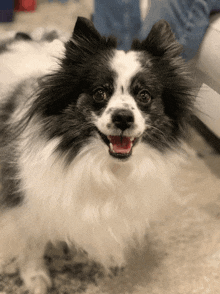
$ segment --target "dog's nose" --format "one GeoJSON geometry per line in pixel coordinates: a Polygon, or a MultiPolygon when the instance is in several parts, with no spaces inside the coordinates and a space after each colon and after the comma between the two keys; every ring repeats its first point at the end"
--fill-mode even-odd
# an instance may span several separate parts
{"type": "Polygon", "coordinates": [[[122,130],[123,131],[130,127],[131,127],[134,122],[134,117],[133,113],[129,110],[125,109],[116,109],[112,115],[112,121],[116,127],[122,130]]]}

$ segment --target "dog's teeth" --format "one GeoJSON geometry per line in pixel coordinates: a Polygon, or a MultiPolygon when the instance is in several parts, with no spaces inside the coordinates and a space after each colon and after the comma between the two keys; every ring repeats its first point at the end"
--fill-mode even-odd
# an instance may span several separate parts
{"type": "Polygon", "coordinates": [[[111,138],[110,135],[109,137],[108,135],[107,137],[110,142],[111,138]]]}
{"type": "Polygon", "coordinates": [[[135,138],[134,137],[130,137],[130,140],[133,141],[134,141],[135,138]]]}
{"type": "Polygon", "coordinates": [[[113,148],[113,144],[111,143],[109,145],[110,147],[110,149],[114,154],[115,152],[113,148]]]}

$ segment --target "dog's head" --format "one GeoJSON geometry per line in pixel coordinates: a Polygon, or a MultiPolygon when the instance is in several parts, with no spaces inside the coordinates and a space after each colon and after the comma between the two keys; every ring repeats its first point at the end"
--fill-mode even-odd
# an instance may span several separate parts
{"type": "Polygon", "coordinates": [[[122,160],[128,159],[135,151],[135,146],[139,144],[147,144],[162,152],[177,143],[181,136],[192,105],[190,84],[184,62],[180,56],[181,47],[176,41],[168,23],[162,20],[155,24],[150,33],[144,41],[135,40],[132,45],[131,50],[127,52],[116,50],[116,41],[113,37],[108,38],[102,37],[88,19],[78,18],[72,37],[66,44],[65,56],[61,61],[60,70],[45,79],[42,84],[42,89],[32,108],[32,113],[37,112],[44,118],[46,129],[50,138],[58,136],[62,138],[58,148],[74,155],[79,151],[82,146],[88,143],[91,138],[98,137],[101,144],[108,147],[110,156],[122,160]]]}

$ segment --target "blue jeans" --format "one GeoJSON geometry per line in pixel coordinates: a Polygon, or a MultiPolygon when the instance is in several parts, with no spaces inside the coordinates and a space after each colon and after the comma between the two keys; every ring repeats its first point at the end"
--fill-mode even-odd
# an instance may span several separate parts
{"type": "Polygon", "coordinates": [[[208,29],[210,13],[220,11],[220,0],[149,0],[152,4],[144,21],[141,20],[140,14],[139,1],[137,0],[95,0],[94,25],[100,33],[105,36],[113,35],[117,37],[118,41],[118,48],[126,51],[130,49],[131,43],[134,38],[137,38],[141,40],[145,39],[149,33],[154,23],[161,19],[164,19],[168,21],[175,35],[177,40],[183,47],[183,57],[187,60],[191,59],[196,53],[202,40],[207,28],[208,29]]]}
{"type": "Polygon", "coordinates": [[[12,0],[1,0],[0,5],[0,22],[9,22],[13,20],[14,3],[14,1],[12,0]]]}

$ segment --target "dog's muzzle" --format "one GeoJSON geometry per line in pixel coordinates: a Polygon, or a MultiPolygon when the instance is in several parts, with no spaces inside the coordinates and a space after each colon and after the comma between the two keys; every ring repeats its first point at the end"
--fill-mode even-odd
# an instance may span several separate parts
{"type": "Polygon", "coordinates": [[[131,156],[133,146],[137,143],[138,139],[134,137],[125,136],[123,135],[126,130],[131,129],[134,125],[134,116],[132,111],[125,109],[118,109],[113,112],[111,116],[111,120],[115,130],[120,131],[120,135],[111,135],[105,136],[104,134],[100,134],[103,140],[109,147],[109,151],[110,155],[116,158],[121,159],[126,159],[131,156]]]}

